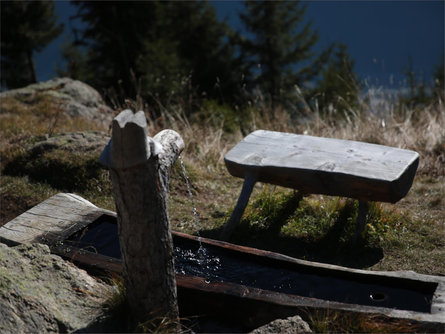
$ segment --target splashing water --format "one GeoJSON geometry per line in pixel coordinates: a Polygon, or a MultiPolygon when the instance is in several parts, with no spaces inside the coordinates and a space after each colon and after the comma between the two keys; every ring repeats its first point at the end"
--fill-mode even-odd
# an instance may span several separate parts
{"type": "MultiPolygon", "coordinates": [[[[219,257],[214,256],[210,255],[207,249],[203,245],[201,241],[201,236],[199,232],[199,218],[196,207],[189,178],[185,166],[183,159],[181,155],[179,155],[179,159],[184,177],[185,179],[188,192],[191,201],[193,214],[193,223],[198,237],[199,247],[196,252],[192,251],[187,252],[182,254],[180,249],[176,247],[175,252],[177,255],[181,254],[181,258],[186,259],[186,262],[182,264],[189,267],[193,264],[197,265],[203,270],[208,272],[212,272],[216,271],[220,269],[220,261],[219,257]],[[187,260],[189,263],[187,264],[187,260]]],[[[178,264],[179,267],[176,269],[180,272],[184,272],[184,267],[178,264]]]]}
{"type": "Polygon", "coordinates": [[[205,251],[202,246],[200,233],[199,232],[199,219],[195,203],[189,178],[185,166],[183,159],[181,155],[179,155],[179,159],[184,177],[185,179],[188,192],[191,201],[193,214],[193,221],[196,232],[198,236],[198,240],[200,245],[198,252],[199,253],[203,256],[205,255],[205,251]]]}
{"type": "Polygon", "coordinates": [[[205,277],[207,284],[212,280],[217,281],[219,271],[221,271],[221,261],[219,257],[209,253],[207,249],[202,246],[196,251],[192,249],[188,249],[179,247],[174,247],[175,255],[175,269],[177,273],[180,273],[185,275],[205,277]]]}

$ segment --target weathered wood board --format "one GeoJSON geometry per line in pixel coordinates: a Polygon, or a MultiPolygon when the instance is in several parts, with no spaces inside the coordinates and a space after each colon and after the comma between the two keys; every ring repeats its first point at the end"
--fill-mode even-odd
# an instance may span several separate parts
{"type": "Polygon", "coordinates": [[[395,203],[406,195],[412,184],[418,166],[419,156],[416,152],[397,148],[354,141],[309,136],[261,130],[257,130],[246,137],[225,155],[225,161],[228,171],[234,176],[244,178],[249,174],[257,181],[269,183],[300,190],[307,193],[341,196],[358,199],[364,201],[379,201],[395,203]]]}
{"type": "Polygon", "coordinates": [[[30,209],[9,222],[0,228],[0,241],[4,240],[7,243],[25,243],[40,242],[48,244],[53,244],[66,238],[84,227],[108,211],[97,207],[81,197],[74,194],[64,193],[59,193],[30,209]]]}

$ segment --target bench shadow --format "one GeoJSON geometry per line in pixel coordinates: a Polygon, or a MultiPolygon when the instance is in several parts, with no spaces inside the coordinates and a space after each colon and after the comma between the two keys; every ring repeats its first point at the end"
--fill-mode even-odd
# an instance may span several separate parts
{"type": "MultiPolygon", "coordinates": [[[[294,200],[288,201],[279,212],[274,223],[262,228],[242,221],[237,227],[228,241],[235,244],[256,248],[279,253],[300,259],[311,261],[338,265],[352,268],[361,269],[367,268],[379,262],[383,257],[383,250],[379,245],[373,244],[366,240],[353,241],[353,236],[355,224],[350,222],[353,215],[353,208],[350,206],[346,206],[339,212],[339,216],[329,229],[320,237],[315,239],[310,239],[306,237],[287,236],[280,233],[281,229],[286,223],[286,221],[298,207],[303,196],[296,196],[294,200]]],[[[220,240],[223,227],[212,229],[199,231],[202,237],[220,240]]]]}
{"type": "MultiPolygon", "coordinates": [[[[300,259],[316,262],[338,265],[352,268],[361,269],[370,267],[378,263],[383,257],[383,251],[382,247],[370,245],[363,241],[355,243],[351,241],[343,243],[334,244],[324,242],[329,236],[318,240],[310,241],[303,238],[269,234],[265,233],[259,234],[255,230],[251,230],[251,239],[247,240],[238,238],[235,231],[233,236],[228,242],[244,246],[256,248],[279,253],[300,259]]],[[[202,237],[218,240],[223,228],[199,231],[202,237]]]]}

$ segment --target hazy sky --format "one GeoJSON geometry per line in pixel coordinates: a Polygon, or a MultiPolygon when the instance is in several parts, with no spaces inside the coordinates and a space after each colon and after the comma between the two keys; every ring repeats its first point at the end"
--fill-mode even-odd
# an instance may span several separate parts
{"type": "MultiPolygon", "coordinates": [[[[312,20],[314,29],[318,31],[320,38],[317,48],[320,50],[333,42],[341,42],[347,45],[350,56],[356,61],[355,70],[361,79],[367,79],[370,85],[398,88],[402,85],[403,78],[403,69],[407,67],[410,56],[415,71],[424,72],[427,80],[431,80],[432,69],[439,63],[444,51],[444,0],[433,1],[421,0],[423,1],[303,1],[307,6],[306,19],[312,20]]],[[[54,70],[56,63],[62,64],[59,47],[63,42],[70,38],[70,26],[69,17],[75,14],[75,7],[66,1],[56,1],[56,10],[60,21],[65,23],[65,33],[39,54],[35,55],[38,80],[46,80],[57,75],[54,70]]],[[[243,8],[242,2],[236,1],[209,1],[216,8],[219,19],[225,19],[237,30],[241,31],[241,27],[238,14],[243,8]]]]}

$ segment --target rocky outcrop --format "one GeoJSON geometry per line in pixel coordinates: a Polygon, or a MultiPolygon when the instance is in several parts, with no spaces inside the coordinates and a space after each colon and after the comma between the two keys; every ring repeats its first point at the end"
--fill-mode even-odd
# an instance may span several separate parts
{"type": "Polygon", "coordinates": [[[51,80],[30,85],[26,87],[0,93],[0,99],[13,98],[21,102],[28,104],[32,104],[44,98],[55,103],[69,116],[75,118],[80,117],[96,123],[103,126],[108,126],[113,118],[113,111],[107,106],[99,93],[92,87],[82,82],[68,78],[56,78],[51,80]]]}
{"type": "Polygon", "coordinates": [[[301,317],[297,315],[297,316],[290,317],[286,319],[278,319],[271,322],[265,325],[254,330],[249,334],[267,334],[271,333],[280,334],[295,334],[312,333],[312,332],[309,326],[301,317]]]}
{"type": "Polygon", "coordinates": [[[50,253],[48,246],[40,244],[33,244],[10,247],[0,243],[0,333],[42,333],[71,332],[86,328],[103,313],[103,305],[112,294],[113,288],[91,277],[85,272],[59,257],[50,253]]]}
{"type": "Polygon", "coordinates": [[[76,191],[84,191],[99,186],[108,188],[108,172],[99,162],[99,154],[109,141],[109,137],[105,133],[99,132],[76,132],[74,133],[63,133],[50,138],[40,137],[40,140],[36,137],[30,139],[29,143],[24,145],[22,152],[5,165],[4,170],[4,175],[19,176],[27,176],[31,179],[38,182],[44,182],[58,189],[64,189],[71,192],[76,191]]]}
{"type": "Polygon", "coordinates": [[[100,153],[107,144],[110,138],[109,136],[102,132],[94,131],[85,131],[81,132],[62,133],[52,137],[46,138],[35,142],[27,148],[28,154],[33,155],[40,154],[54,150],[63,150],[67,152],[92,153],[100,153]]]}

